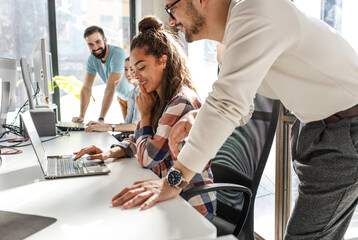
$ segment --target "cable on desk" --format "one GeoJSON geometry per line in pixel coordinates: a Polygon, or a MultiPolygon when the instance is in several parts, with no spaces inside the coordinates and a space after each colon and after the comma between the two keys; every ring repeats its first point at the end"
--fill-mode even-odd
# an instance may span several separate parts
{"type": "Polygon", "coordinates": [[[24,142],[28,141],[28,139],[24,138],[23,141],[21,141],[15,144],[11,145],[0,145],[0,155],[11,155],[18,154],[22,153],[22,151],[14,147],[22,147],[18,145],[24,142]],[[10,150],[3,152],[2,149],[12,149],[10,150]]]}
{"type": "Polygon", "coordinates": [[[0,150],[0,155],[13,155],[22,153],[22,151],[18,149],[13,149],[3,152],[0,150]]]}
{"type": "MultiPolygon", "coordinates": [[[[21,144],[28,141],[29,140],[28,138],[24,138],[24,140],[15,144],[11,145],[0,145],[0,155],[4,155],[17,154],[22,153],[22,151],[16,148],[26,147],[24,146],[29,146],[32,144],[30,143],[26,143],[28,144],[19,145],[21,144]],[[1,149],[5,149],[7,148],[12,150],[1,153],[1,149]],[[9,152],[6,154],[4,153],[9,152]]],[[[60,133],[60,135],[57,135],[54,137],[44,140],[40,141],[43,143],[43,142],[47,142],[55,139],[59,137],[68,136],[70,136],[70,133],[68,132],[64,133],[60,133]]]]}
{"type": "MultiPolygon", "coordinates": [[[[6,130],[7,129],[4,133],[1,134],[0,139],[4,137],[6,134],[10,134],[11,133],[18,136],[22,136],[20,130],[20,128],[18,126],[6,124],[3,126],[6,130]]],[[[2,139],[4,140],[0,140],[0,142],[4,142],[9,140],[7,139],[2,139]]]]}
{"type": "Polygon", "coordinates": [[[6,124],[5,127],[7,129],[8,129],[7,133],[11,133],[18,136],[23,136],[21,132],[20,127],[15,125],[10,124],[6,124]]]}
{"type": "MultiPolygon", "coordinates": [[[[28,105],[28,100],[26,100],[24,104],[20,107],[16,115],[15,116],[15,117],[11,123],[11,125],[14,125],[20,113],[24,107],[28,105]]],[[[32,97],[34,99],[36,98],[40,91],[40,88],[38,84],[37,83],[37,87],[36,91],[32,97]]]]}
{"type": "MultiPolygon", "coordinates": [[[[11,123],[12,124],[5,124],[4,127],[9,130],[1,134],[0,139],[6,135],[4,134],[12,133],[19,136],[23,136],[22,135],[20,127],[15,125],[15,123],[20,113],[21,111],[22,113],[23,108],[27,106],[28,104],[28,100],[26,100],[24,104],[20,107],[13,120],[11,123]]],[[[37,85],[37,87],[36,91],[32,97],[34,100],[39,93],[40,91],[39,85],[37,85]]],[[[8,141],[7,140],[7,139],[5,140],[1,140],[0,142],[8,141]]]]}
{"type": "Polygon", "coordinates": [[[0,155],[13,155],[22,153],[22,151],[14,147],[18,147],[18,145],[26,141],[27,141],[29,140],[24,138],[24,140],[15,144],[9,146],[5,145],[0,145],[0,155]],[[4,152],[3,152],[2,149],[12,149],[4,152]]]}
{"type": "MultiPolygon", "coordinates": [[[[9,133],[9,131],[5,131],[5,132],[1,134],[0,138],[4,137],[5,134],[9,133]]],[[[0,142],[6,141],[8,140],[1,140],[0,142]]]]}

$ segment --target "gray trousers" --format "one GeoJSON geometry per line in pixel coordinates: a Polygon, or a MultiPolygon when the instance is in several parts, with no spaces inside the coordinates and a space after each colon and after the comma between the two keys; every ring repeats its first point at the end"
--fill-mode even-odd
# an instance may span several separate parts
{"type": "Polygon", "coordinates": [[[295,206],[287,225],[285,236],[285,240],[298,239],[323,239],[336,240],[343,239],[345,233],[348,227],[358,201],[358,184],[357,180],[358,152],[358,116],[352,118],[342,119],[338,122],[333,124],[325,124],[324,122],[303,124],[298,121],[296,121],[292,128],[291,139],[291,148],[293,165],[300,182],[298,187],[299,195],[296,201],[295,206]]]}

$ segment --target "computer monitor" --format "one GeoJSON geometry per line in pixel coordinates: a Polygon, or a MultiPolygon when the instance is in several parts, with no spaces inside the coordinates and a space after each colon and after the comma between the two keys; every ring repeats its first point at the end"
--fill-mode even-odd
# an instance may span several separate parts
{"type": "Polygon", "coordinates": [[[50,96],[53,92],[53,88],[54,86],[53,82],[52,61],[51,53],[46,51],[46,46],[45,39],[42,38],[36,46],[33,53],[33,64],[34,80],[35,88],[37,88],[37,84],[39,87],[41,92],[44,96],[46,105],[47,104],[49,104],[50,96]]]}
{"type": "Polygon", "coordinates": [[[28,97],[29,107],[31,109],[35,109],[35,103],[33,99],[34,95],[34,90],[32,85],[32,81],[30,71],[29,65],[26,58],[21,58],[20,60],[20,64],[22,72],[23,79],[28,97]]]}
{"type": "Polygon", "coordinates": [[[0,97],[1,104],[0,105],[0,135],[5,131],[4,125],[5,127],[7,117],[7,113],[15,109],[15,98],[16,76],[17,70],[16,59],[0,58],[0,79],[1,77],[0,92],[1,96],[0,97]]]}

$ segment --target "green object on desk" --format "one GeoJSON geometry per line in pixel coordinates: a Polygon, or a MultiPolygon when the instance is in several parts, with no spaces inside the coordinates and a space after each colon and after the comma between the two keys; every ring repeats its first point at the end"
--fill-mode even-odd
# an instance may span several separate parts
{"type": "Polygon", "coordinates": [[[58,220],[54,218],[35,215],[24,214],[12,212],[4,211],[0,211],[0,240],[11,240],[24,239],[57,221],[58,220]]]}

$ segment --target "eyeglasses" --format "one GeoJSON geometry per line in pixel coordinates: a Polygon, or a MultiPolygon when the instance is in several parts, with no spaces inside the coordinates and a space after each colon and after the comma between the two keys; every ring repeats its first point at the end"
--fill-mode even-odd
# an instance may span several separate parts
{"type": "Polygon", "coordinates": [[[181,1],[182,0],[178,0],[176,1],[170,5],[166,7],[165,8],[166,11],[170,17],[174,20],[175,18],[171,12],[171,10],[169,10],[177,4],[177,3],[181,1]]]}

